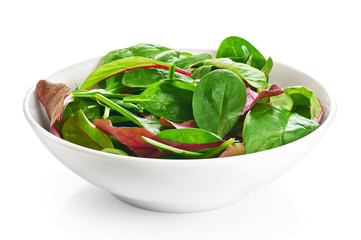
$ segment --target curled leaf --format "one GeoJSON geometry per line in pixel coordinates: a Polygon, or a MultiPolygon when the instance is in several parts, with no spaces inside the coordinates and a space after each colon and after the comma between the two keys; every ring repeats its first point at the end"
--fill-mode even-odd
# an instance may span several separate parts
{"type": "Polygon", "coordinates": [[[71,92],[71,88],[65,84],[61,83],[52,83],[46,80],[40,80],[37,84],[35,90],[37,97],[44,107],[46,111],[50,121],[50,129],[53,129],[54,131],[53,126],[56,120],[60,120],[62,114],[67,103],[66,98],[71,92]]]}
{"type": "Polygon", "coordinates": [[[273,84],[269,89],[261,91],[262,92],[258,93],[247,87],[247,100],[246,105],[243,111],[242,115],[243,115],[250,109],[254,106],[256,102],[263,98],[269,97],[276,96],[283,93],[285,91],[279,87],[275,84],[273,84]]]}

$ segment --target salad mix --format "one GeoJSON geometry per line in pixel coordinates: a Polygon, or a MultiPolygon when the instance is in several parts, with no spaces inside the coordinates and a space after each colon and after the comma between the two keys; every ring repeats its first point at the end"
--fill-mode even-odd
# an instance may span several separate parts
{"type": "Polygon", "coordinates": [[[209,53],[194,54],[153,44],[140,44],[112,51],[103,57],[98,68],[90,74],[81,86],[72,91],[70,87],[61,83],[52,83],[41,79],[36,86],[36,94],[46,111],[50,120],[50,132],[63,139],[85,147],[115,154],[154,158],[179,159],[191,159],[223,157],[253,153],[277,147],[294,141],[305,136],[318,128],[323,112],[322,105],[313,91],[305,86],[293,86],[282,88],[268,82],[273,63],[272,58],[265,58],[251,43],[240,37],[231,36],[222,41],[214,58],[209,53]]]}

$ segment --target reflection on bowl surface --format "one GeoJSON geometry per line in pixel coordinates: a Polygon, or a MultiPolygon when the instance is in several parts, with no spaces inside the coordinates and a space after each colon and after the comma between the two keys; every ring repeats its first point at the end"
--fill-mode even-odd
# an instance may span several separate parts
{"type": "MultiPolygon", "coordinates": [[[[276,179],[305,157],[322,137],[334,118],[336,109],[334,98],[325,87],[309,76],[295,69],[279,63],[275,63],[270,76],[270,83],[274,83],[281,87],[303,85],[313,90],[323,104],[324,114],[319,128],[307,136],[289,144],[269,150],[245,155],[224,158],[181,160],[153,159],[124,156],[106,153],[82,147],[63,140],[53,135],[48,131],[49,121],[46,114],[38,100],[34,90],[35,86],[30,89],[24,100],[24,112],[27,119],[37,136],[53,155],[72,171],[91,183],[112,193],[121,200],[136,206],[152,210],[168,212],[190,212],[203,211],[217,208],[239,200],[250,192],[276,179]]],[[[73,87],[75,83],[80,86],[83,81],[98,65],[101,58],[95,58],[68,67],[52,75],[47,80],[52,82],[63,83],[73,87]]],[[[214,50],[209,52],[214,54],[214,50]]]]}

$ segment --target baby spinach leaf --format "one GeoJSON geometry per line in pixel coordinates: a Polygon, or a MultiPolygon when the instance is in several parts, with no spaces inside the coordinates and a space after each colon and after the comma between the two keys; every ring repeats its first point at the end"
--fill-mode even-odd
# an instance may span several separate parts
{"type": "Polygon", "coordinates": [[[222,143],[222,138],[221,138],[213,133],[207,131],[202,129],[194,128],[183,128],[179,129],[176,129],[164,130],[157,134],[157,136],[163,139],[168,141],[185,143],[198,144],[204,144],[220,142],[222,143]]]}
{"type": "Polygon", "coordinates": [[[205,66],[202,66],[198,68],[195,69],[192,73],[192,78],[195,79],[200,79],[213,70],[217,69],[216,68],[216,67],[209,65],[205,66]]]}
{"type": "Polygon", "coordinates": [[[152,58],[157,55],[163,52],[171,50],[173,49],[171,49],[163,46],[151,44],[146,44],[142,43],[144,44],[139,44],[126,48],[114,50],[110,52],[104,56],[101,62],[101,65],[103,65],[119,59],[121,59],[134,56],[139,56],[147,58],[152,58]]]}
{"type": "MultiPolygon", "coordinates": [[[[108,78],[113,76],[130,70],[142,68],[158,68],[169,69],[171,64],[161,62],[146,58],[142,57],[129,57],[127,58],[119,59],[103,65],[99,67],[89,75],[81,87],[81,89],[88,90],[101,81],[108,78]]],[[[185,75],[191,76],[191,73],[181,69],[176,68],[175,71],[181,73],[185,75]]]]}
{"type": "Polygon", "coordinates": [[[264,65],[261,70],[263,73],[264,71],[264,73],[268,80],[268,78],[270,73],[273,67],[273,61],[271,57],[269,57],[264,65]]]}
{"type": "Polygon", "coordinates": [[[84,113],[86,117],[90,122],[100,117],[101,113],[99,104],[97,107],[97,103],[95,100],[87,98],[76,98],[75,96],[74,100],[69,103],[64,110],[63,115],[62,113],[61,121],[55,123],[56,127],[61,131],[63,125],[66,120],[73,116],[80,110],[84,113]],[[93,107],[88,107],[90,106],[95,106],[93,107]]]}
{"type": "Polygon", "coordinates": [[[167,50],[169,51],[165,51],[158,54],[151,58],[158,61],[169,63],[172,63],[180,59],[182,52],[177,50],[167,50]]]}
{"type": "Polygon", "coordinates": [[[218,59],[207,60],[203,62],[205,65],[209,65],[224,69],[227,69],[233,72],[250,85],[256,88],[263,88],[265,87],[267,83],[267,79],[265,73],[247,64],[239,63],[237,63],[227,58],[220,58],[218,59]]]}
{"type": "Polygon", "coordinates": [[[177,67],[185,70],[196,64],[208,59],[212,59],[212,57],[210,54],[204,53],[203,54],[199,54],[191,56],[186,58],[182,58],[174,62],[175,66],[177,67]]]}
{"type": "Polygon", "coordinates": [[[289,94],[287,92],[283,92],[282,94],[275,96],[270,97],[270,102],[271,104],[276,106],[280,106],[287,109],[287,110],[291,111],[293,107],[293,101],[289,94]]]}
{"type": "Polygon", "coordinates": [[[222,41],[218,49],[216,57],[219,58],[229,58],[237,62],[246,63],[252,55],[251,67],[252,66],[260,70],[262,69],[266,62],[266,60],[262,54],[250,43],[246,40],[240,37],[230,36],[222,41]]]}
{"type": "Polygon", "coordinates": [[[94,126],[86,117],[82,110],[80,110],[76,113],[65,122],[62,128],[62,135],[64,139],[70,142],[86,147],[97,150],[100,150],[106,148],[113,148],[113,145],[110,139],[101,131],[94,126]]]}
{"type": "Polygon", "coordinates": [[[243,130],[243,138],[245,145],[246,153],[253,153],[277,147],[294,141],[307,135],[318,128],[319,124],[316,122],[301,116],[296,113],[293,113],[286,109],[278,106],[274,106],[266,104],[257,104],[249,111],[246,117],[243,130]]]}
{"type": "MultiPolygon", "coordinates": [[[[152,84],[168,78],[168,71],[163,69],[135,69],[125,73],[122,82],[126,87],[144,88],[148,87],[152,84]]],[[[189,82],[193,82],[192,78],[185,75],[179,73],[175,73],[175,78],[181,80],[189,82]]]]}
{"type": "Polygon", "coordinates": [[[323,108],[319,100],[314,92],[308,88],[303,86],[295,86],[293,87],[289,87],[285,88],[285,90],[290,97],[292,98],[293,102],[293,106],[292,111],[298,113],[303,116],[313,120],[319,123],[321,119],[323,114],[323,108]]]}
{"type": "Polygon", "coordinates": [[[193,92],[195,88],[193,84],[186,82],[178,80],[165,80],[155,83],[150,86],[139,95],[131,97],[124,98],[125,102],[130,102],[137,103],[143,107],[148,111],[154,115],[168,119],[172,121],[179,121],[177,122],[193,119],[192,108],[192,102],[193,92]]]}
{"type": "Polygon", "coordinates": [[[122,115],[127,118],[132,122],[139,126],[144,128],[149,131],[155,134],[160,132],[160,130],[162,126],[157,119],[152,118],[150,119],[146,118],[142,118],[137,116],[131,112],[105,97],[100,94],[96,94],[95,96],[98,100],[104,104],[105,104],[122,115]]]}
{"type": "Polygon", "coordinates": [[[113,148],[105,148],[100,151],[104,152],[111,153],[120,155],[129,156],[127,153],[119,149],[113,148]]]}
{"type": "Polygon", "coordinates": [[[221,70],[216,70],[209,73],[202,78],[196,87],[193,98],[193,112],[194,118],[198,126],[201,128],[214,133],[223,138],[232,128],[235,125],[245,106],[247,98],[246,88],[244,82],[234,73],[228,70],[220,69],[221,70]]]}
{"type": "Polygon", "coordinates": [[[108,92],[114,93],[118,93],[123,91],[127,89],[128,87],[123,84],[122,81],[124,74],[125,73],[121,73],[114,76],[108,78],[103,81],[98,82],[98,84],[97,84],[100,89],[103,89],[107,91],[108,92]]]}

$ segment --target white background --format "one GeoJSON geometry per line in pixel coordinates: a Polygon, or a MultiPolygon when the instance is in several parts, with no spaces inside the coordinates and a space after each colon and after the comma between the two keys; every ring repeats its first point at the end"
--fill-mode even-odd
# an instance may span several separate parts
{"type": "Polygon", "coordinates": [[[0,31],[1,107],[0,127],[1,149],[0,174],[0,239],[87,239],[251,239],[290,239],[294,240],[305,239],[361,239],[361,185],[360,96],[361,82],[360,73],[361,65],[360,8],[357,0],[329,1],[229,1],[138,1],[15,1],[0,2],[0,31]],[[167,214],[142,210],[128,205],[86,182],[66,168],[52,156],[38,140],[23,116],[22,103],[26,91],[39,80],[66,66],[90,58],[103,55],[109,51],[143,42],[159,44],[177,48],[202,48],[217,49],[221,41],[231,35],[241,36],[253,43],[264,55],[299,69],[319,80],[333,92],[338,104],[337,117],[326,135],[313,151],[298,165],[275,182],[258,190],[235,204],[213,211],[189,214],[167,214]]]}

